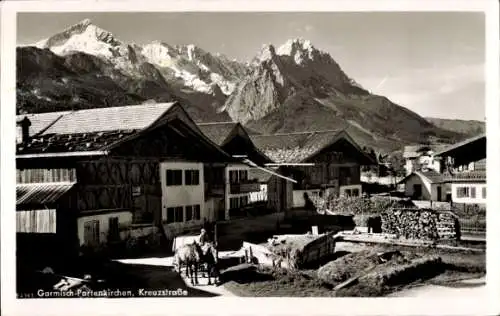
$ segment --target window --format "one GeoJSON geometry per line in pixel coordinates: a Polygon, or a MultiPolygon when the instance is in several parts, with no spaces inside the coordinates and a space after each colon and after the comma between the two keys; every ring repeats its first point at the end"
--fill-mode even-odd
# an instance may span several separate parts
{"type": "Polygon", "coordinates": [[[248,204],[248,196],[241,196],[239,199],[239,203],[240,207],[242,207],[248,204]]]}
{"type": "Polygon", "coordinates": [[[167,223],[182,222],[184,221],[183,211],[183,207],[181,206],[177,207],[171,207],[167,208],[167,217],[166,221],[167,223]]]}
{"type": "Polygon", "coordinates": [[[351,196],[351,190],[350,189],[346,189],[344,192],[344,196],[349,197],[351,196]]]}
{"type": "Polygon", "coordinates": [[[171,207],[169,208],[167,208],[167,217],[166,222],[169,223],[173,223],[175,220],[175,208],[171,207]]]}
{"type": "Polygon", "coordinates": [[[472,187],[470,188],[471,198],[476,198],[476,189],[475,187],[472,187]]]}
{"type": "Polygon", "coordinates": [[[237,198],[230,198],[230,209],[234,209],[239,207],[239,198],[235,197],[237,198]]]}
{"type": "Polygon", "coordinates": [[[182,185],[182,170],[167,170],[166,173],[166,185],[169,186],[178,186],[182,185]]]}
{"type": "Polygon", "coordinates": [[[358,197],[360,194],[359,193],[359,189],[353,189],[352,192],[352,196],[358,197]]]}
{"type": "Polygon", "coordinates": [[[108,221],[108,239],[112,241],[118,240],[119,238],[119,222],[118,217],[110,217],[108,221]]]}
{"type": "Polygon", "coordinates": [[[182,206],[180,207],[176,207],[175,210],[175,221],[178,222],[183,222],[184,220],[183,212],[183,208],[182,206]]]}
{"type": "Polygon", "coordinates": [[[84,243],[87,245],[95,245],[99,244],[100,240],[100,222],[97,220],[91,220],[84,223],[84,243]]]}
{"type": "Polygon", "coordinates": [[[199,185],[199,170],[185,170],[185,184],[188,185],[199,185]]]}
{"type": "Polygon", "coordinates": [[[483,187],[482,190],[482,198],[485,199],[486,199],[486,187],[483,187]]]}
{"type": "Polygon", "coordinates": [[[186,206],[186,221],[190,221],[193,220],[193,206],[186,206]]]}
{"type": "Polygon", "coordinates": [[[457,187],[456,192],[457,198],[463,198],[468,197],[470,196],[470,192],[469,187],[457,187]]]}
{"type": "Polygon", "coordinates": [[[239,182],[243,182],[247,180],[248,180],[248,171],[246,170],[240,170],[239,173],[239,182]]]}
{"type": "Polygon", "coordinates": [[[422,185],[420,184],[414,184],[413,187],[414,198],[420,198],[422,195],[422,185]]]}
{"type": "Polygon", "coordinates": [[[238,183],[238,171],[234,170],[230,170],[229,173],[230,183],[238,183]]]}
{"type": "Polygon", "coordinates": [[[201,218],[201,214],[200,205],[194,205],[193,210],[193,219],[196,220],[200,220],[201,218]]]}

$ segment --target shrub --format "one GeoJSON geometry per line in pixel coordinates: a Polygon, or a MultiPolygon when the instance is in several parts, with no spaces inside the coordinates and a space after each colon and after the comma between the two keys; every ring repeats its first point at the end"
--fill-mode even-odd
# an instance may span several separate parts
{"type": "Polygon", "coordinates": [[[392,200],[388,198],[381,198],[373,197],[375,198],[359,197],[334,197],[332,196],[327,198],[326,207],[335,213],[344,214],[350,214],[354,215],[363,214],[380,214],[385,211],[393,207],[402,206],[408,206],[405,201],[396,200],[392,200]]]}

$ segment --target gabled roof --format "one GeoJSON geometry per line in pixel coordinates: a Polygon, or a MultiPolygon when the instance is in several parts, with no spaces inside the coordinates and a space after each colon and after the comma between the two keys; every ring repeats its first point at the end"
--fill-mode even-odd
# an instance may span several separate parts
{"type": "MultiPolygon", "coordinates": [[[[250,135],[258,135],[256,131],[245,128],[241,123],[235,122],[212,122],[208,123],[197,123],[198,126],[203,133],[216,144],[220,146],[230,154],[236,154],[232,149],[227,146],[236,136],[240,136],[245,139],[247,143],[246,154],[249,154],[253,158],[260,161],[271,162],[273,161],[257,148],[253,142],[250,135]]],[[[239,151],[237,154],[242,154],[239,151]]]]}
{"type": "Polygon", "coordinates": [[[399,183],[404,183],[411,177],[415,175],[421,178],[426,180],[430,183],[433,184],[438,183],[442,183],[446,182],[446,177],[441,174],[433,170],[429,170],[425,171],[415,171],[411,173],[401,180],[399,183]]]}
{"type": "Polygon", "coordinates": [[[268,172],[266,172],[262,170],[255,168],[253,168],[248,171],[248,178],[252,180],[255,179],[260,183],[267,183],[272,176],[273,175],[268,172]]]}
{"type": "MultiPolygon", "coordinates": [[[[77,134],[123,130],[140,130],[145,128],[152,124],[170,109],[176,103],[164,103],[133,105],[103,108],[87,109],[70,111],[33,114],[26,116],[30,119],[34,131],[43,135],[52,134],[77,134]]],[[[16,119],[21,119],[26,115],[18,115],[16,119]]]]}
{"type": "Polygon", "coordinates": [[[197,124],[201,131],[217,145],[222,146],[229,136],[239,123],[233,122],[211,122],[209,123],[197,123],[197,124]]]}
{"type": "MultiPolygon", "coordinates": [[[[462,141],[455,144],[447,147],[435,153],[435,156],[444,156],[451,153],[455,151],[464,150],[466,150],[466,147],[473,145],[475,143],[482,141],[486,141],[486,133],[482,133],[482,134],[476,136],[462,141]]],[[[486,147],[484,150],[484,157],[486,154],[486,147]]]]}
{"type": "Polygon", "coordinates": [[[197,123],[198,126],[203,133],[215,143],[220,146],[223,146],[225,142],[227,142],[232,133],[238,128],[242,128],[247,135],[257,135],[261,134],[252,129],[242,126],[241,123],[235,122],[207,122],[205,123],[197,123]]]}
{"type": "Polygon", "coordinates": [[[329,130],[327,131],[320,131],[300,132],[266,135],[252,135],[250,136],[255,145],[273,160],[279,163],[296,163],[303,162],[317,154],[322,150],[342,139],[346,140],[352,145],[366,158],[366,162],[375,163],[372,158],[365,154],[350,136],[343,130],[329,130]]]}
{"type": "MultiPolygon", "coordinates": [[[[67,112],[61,115],[49,114],[31,116],[36,122],[41,117],[52,117],[56,119],[46,126],[30,139],[28,143],[18,144],[17,149],[17,155],[35,154],[64,153],[70,153],[94,151],[100,151],[104,153],[126,141],[130,141],[157,127],[173,120],[182,121],[196,138],[208,146],[213,148],[231,161],[232,158],[202,133],[198,127],[179,103],[144,104],[140,105],[82,110],[67,112]]],[[[16,119],[22,119],[22,115],[16,119]]]]}

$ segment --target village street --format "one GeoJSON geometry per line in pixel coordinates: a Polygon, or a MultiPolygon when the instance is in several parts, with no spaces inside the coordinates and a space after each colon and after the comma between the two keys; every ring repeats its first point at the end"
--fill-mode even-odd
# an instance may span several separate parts
{"type": "MultiPolygon", "coordinates": [[[[134,259],[127,259],[115,260],[121,263],[126,264],[134,265],[139,268],[140,265],[155,266],[159,266],[164,267],[170,271],[173,267],[173,256],[168,257],[154,257],[134,259]]],[[[199,285],[195,287],[191,286],[189,279],[183,274],[181,276],[183,280],[187,287],[191,289],[200,290],[216,296],[234,296],[231,292],[227,291],[223,286],[207,285],[207,278],[199,277],[199,285]]],[[[218,253],[223,256],[224,252],[218,253]]],[[[190,291],[188,288],[188,293],[190,291]]]]}

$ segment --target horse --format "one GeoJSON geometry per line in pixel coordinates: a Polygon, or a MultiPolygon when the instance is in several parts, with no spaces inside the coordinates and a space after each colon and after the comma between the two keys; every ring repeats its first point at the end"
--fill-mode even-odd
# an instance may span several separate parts
{"type": "Polygon", "coordinates": [[[218,257],[216,248],[212,242],[207,242],[202,246],[198,246],[201,253],[201,261],[200,263],[206,265],[206,270],[208,281],[208,285],[212,285],[211,279],[211,275],[214,274],[214,282],[217,283],[218,271],[217,267],[218,263],[218,257]]]}
{"type": "Polygon", "coordinates": [[[196,242],[192,242],[194,243],[184,245],[177,249],[174,256],[174,265],[178,273],[182,273],[182,265],[184,264],[186,267],[186,274],[190,279],[192,285],[198,284],[198,279],[197,275],[198,271],[198,266],[202,260],[202,252],[199,248],[199,246],[196,242]]]}

